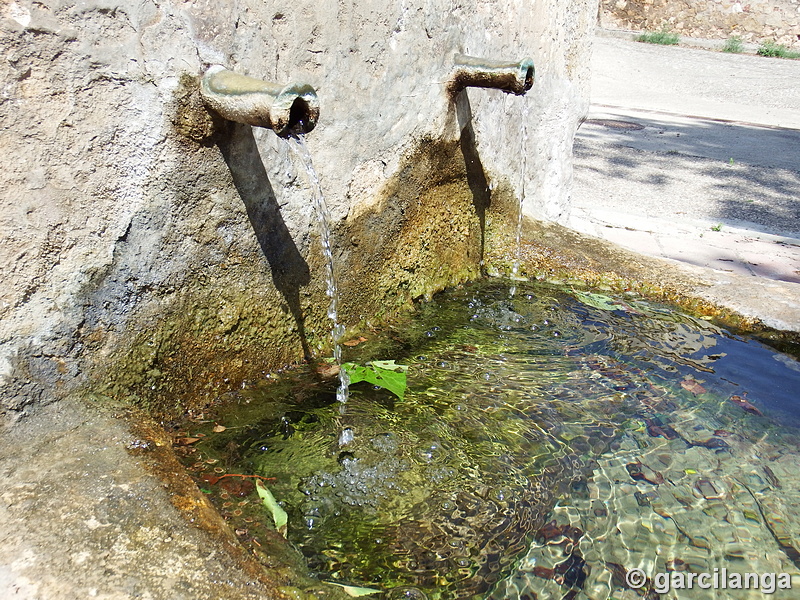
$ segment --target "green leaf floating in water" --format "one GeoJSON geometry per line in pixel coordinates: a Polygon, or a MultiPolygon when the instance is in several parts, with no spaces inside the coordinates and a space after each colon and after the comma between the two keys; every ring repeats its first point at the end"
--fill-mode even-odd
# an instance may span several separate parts
{"type": "Polygon", "coordinates": [[[267,487],[260,481],[260,480],[256,480],[256,486],[257,492],[266,508],[270,511],[277,531],[286,538],[288,530],[288,515],[278,503],[267,487]]]}
{"type": "Polygon", "coordinates": [[[325,583],[341,587],[349,596],[354,597],[359,597],[382,592],[382,590],[363,587],[351,586],[330,581],[325,581],[325,583]]]}
{"type": "Polygon", "coordinates": [[[409,366],[399,365],[392,360],[387,361],[376,361],[368,362],[363,366],[352,363],[343,363],[342,367],[347,373],[351,384],[364,381],[392,392],[402,400],[407,386],[407,379],[406,372],[409,366]]]}
{"type": "Polygon", "coordinates": [[[610,311],[620,310],[622,307],[611,297],[595,293],[587,292],[573,291],[574,295],[583,303],[587,305],[601,310],[610,311]]]}

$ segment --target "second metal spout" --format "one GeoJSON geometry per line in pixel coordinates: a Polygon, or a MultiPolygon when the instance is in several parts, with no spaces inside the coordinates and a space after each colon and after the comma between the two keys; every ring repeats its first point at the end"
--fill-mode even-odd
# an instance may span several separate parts
{"type": "Polygon", "coordinates": [[[517,95],[524,95],[533,85],[535,73],[533,59],[526,58],[518,62],[495,61],[459,54],[455,54],[454,59],[454,68],[447,85],[448,93],[455,95],[467,87],[493,88],[517,95]]]}
{"type": "Polygon", "coordinates": [[[273,129],[278,136],[286,137],[293,133],[309,133],[315,126],[319,116],[319,103],[315,91],[311,86],[303,84],[278,85],[235,73],[215,64],[207,70],[201,81],[200,92],[205,104],[224,118],[236,122],[273,129]]]}

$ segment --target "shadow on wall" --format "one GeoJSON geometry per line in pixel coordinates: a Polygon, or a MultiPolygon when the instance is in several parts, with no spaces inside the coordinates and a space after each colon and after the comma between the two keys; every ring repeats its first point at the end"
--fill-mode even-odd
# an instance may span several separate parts
{"type": "Polygon", "coordinates": [[[234,184],[245,206],[252,227],[264,255],[269,263],[274,284],[287,303],[297,326],[305,359],[312,358],[306,337],[303,312],[300,301],[300,289],[310,283],[310,269],[297,247],[281,215],[279,205],[258,149],[251,126],[231,122],[229,133],[218,141],[218,146],[230,170],[234,184]]]}
{"type": "Polygon", "coordinates": [[[455,102],[457,120],[460,132],[460,146],[465,163],[467,181],[472,194],[474,208],[480,224],[480,255],[482,264],[485,248],[486,226],[486,213],[491,203],[491,194],[483,165],[478,152],[472,120],[471,106],[467,92],[465,90],[459,93],[455,102]]]}

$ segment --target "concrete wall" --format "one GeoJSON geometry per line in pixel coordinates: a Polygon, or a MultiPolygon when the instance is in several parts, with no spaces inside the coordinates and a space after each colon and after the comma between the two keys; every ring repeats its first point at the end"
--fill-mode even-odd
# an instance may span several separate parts
{"type": "Polygon", "coordinates": [[[587,106],[590,35],[597,9],[596,1],[521,0],[446,2],[435,0],[324,2],[320,0],[275,1],[57,0],[13,0],[0,6],[0,137],[5,159],[0,175],[0,324],[0,375],[3,410],[14,415],[35,401],[53,399],[86,386],[110,396],[135,399],[169,413],[265,371],[321,351],[327,342],[323,264],[307,180],[282,141],[270,131],[213,123],[196,98],[197,77],[208,63],[221,63],[238,72],[279,82],[305,80],[317,89],[321,104],[320,123],[307,139],[333,217],[334,243],[343,290],[342,315],[350,326],[479,273],[481,239],[490,234],[486,209],[511,202],[525,172],[525,211],[532,216],[559,220],[568,204],[572,135],[587,106]],[[454,105],[443,92],[455,50],[490,58],[534,58],[538,81],[525,101],[495,91],[471,90],[454,105]]]}
{"type": "Polygon", "coordinates": [[[800,0],[759,0],[747,1],[725,0],[601,0],[600,23],[602,27],[654,31],[666,28],[675,33],[689,37],[716,39],[726,39],[732,36],[738,36],[746,42],[759,42],[769,40],[791,47],[800,48],[800,0]]]}

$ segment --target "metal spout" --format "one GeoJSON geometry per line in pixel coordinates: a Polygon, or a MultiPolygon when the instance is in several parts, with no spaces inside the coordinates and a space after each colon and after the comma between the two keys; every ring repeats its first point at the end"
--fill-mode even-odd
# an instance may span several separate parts
{"type": "Polygon", "coordinates": [[[461,54],[455,54],[454,59],[454,68],[447,85],[448,93],[454,96],[467,87],[478,87],[499,89],[507,93],[512,93],[516,95],[524,95],[533,85],[535,73],[533,59],[526,58],[518,62],[493,61],[461,54]]]}
{"type": "Polygon", "coordinates": [[[201,80],[200,93],[205,104],[225,119],[254,126],[269,128],[283,138],[295,133],[307,133],[314,129],[319,116],[319,102],[315,91],[311,86],[304,84],[291,84],[282,86],[235,73],[215,64],[208,69],[201,80]]]}

